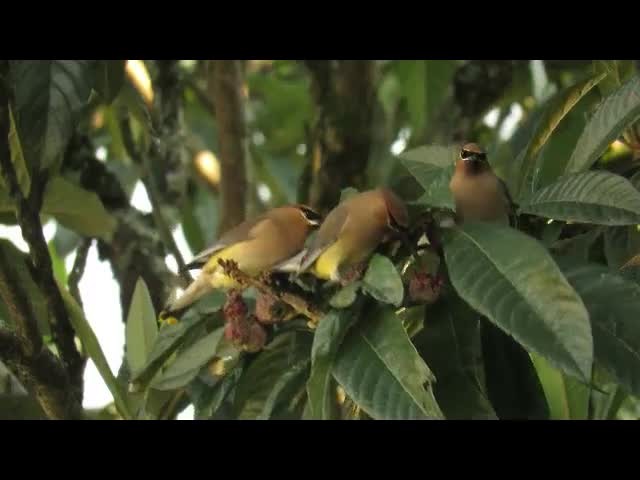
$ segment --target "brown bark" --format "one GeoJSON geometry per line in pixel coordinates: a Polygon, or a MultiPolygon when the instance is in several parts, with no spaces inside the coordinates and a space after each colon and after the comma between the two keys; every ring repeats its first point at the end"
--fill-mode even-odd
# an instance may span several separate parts
{"type": "Polygon", "coordinates": [[[312,93],[316,108],[316,119],[310,135],[310,165],[307,173],[310,183],[307,195],[303,200],[322,211],[326,210],[337,203],[342,189],[350,186],[360,189],[366,186],[366,170],[371,149],[373,109],[375,100],[375,82],[376,66],[374,61],[366,60],[343,60],[339,61],[305,61],[312,77],[312,93]]]}
{"type": "Polygon", "coordinates": [[[218,230],[220,234],[242,222],[245,218],[246,212],[246,201],[247,183],[245,161],[246,163],[246,130],[244,114],[244,101],[242,92],[244,79],[241,61],[233,60],[215,60],[210,63],[209,90],[216,108],[216,120],[219,149],[219,156],[221,176],[220,195],[221,214],[218,230]]]}

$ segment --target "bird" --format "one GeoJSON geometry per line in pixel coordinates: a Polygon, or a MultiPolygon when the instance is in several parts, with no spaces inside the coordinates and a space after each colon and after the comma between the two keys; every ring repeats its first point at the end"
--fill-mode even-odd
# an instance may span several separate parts
{"type": "Polygon", "coordinates": [[[221,235],[211,246],[198,254],[184,268],[188,270],[200,268],[200,273],[179,298],[168,303],[163,312],[165,317],[184,310],[208,293],[216,289],[227,291],[240,287],[238,283],[224,272],[217,260],[234,260],[240,270],[250,276],[256,276],[268,271],[281,268],[284,272],[288,260],[303,250],[309,234],[321,225],[322,216],[310,207],[300,204],[292,204],[271,209],[256,217],[245,221],[221,235]]]}
{"type": "Polygon", "coordinates": [[[475,143],[467,143],[461,148],[449,186],[455,205],[456,217],[460,223],[471,222],[483,222],[509,224],[514,211],[514,203],[505,184],[493,171],[488,161],[486,152],[475,143]]]}
{"type": "Polygon", "coordinates": [[[341,270],[356,266],[367,260],[379,244],[389,239],[391,234],[405,232],[409,222],[406,206],[398,196],[387,188],[381,187],[353,195],[337,205],[326,217],[302,257],[299,269],[300,273],[307,271],[319,279],[335,283],[342,281],[341,270]]]}

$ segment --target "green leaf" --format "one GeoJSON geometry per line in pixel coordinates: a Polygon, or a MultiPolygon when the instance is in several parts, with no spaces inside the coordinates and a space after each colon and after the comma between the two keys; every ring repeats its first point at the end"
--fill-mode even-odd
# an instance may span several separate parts
{"type": "Polygon", "coordinates": [[[402,302],[404,295],[404,287],[399,273],[391,261],[386,257],[375,253],[371,260],[362,282],[362,290],[381,302],[399,306],[402,302]]]}
{"type": "Polygon", "coordinates": [[[135,375],[145,364],[151,352],[158,333],[158,329],[154,307],[146,284],[143,279],[139,277],[136,284],[129,309],[126,325],[126,357],[130,371],[135,375]]]}
{"type": "Polygon", "coordinates": [[[399,320],[391,307],[381,307],[365,316],[366,320],[348,334],[340,349],[333,368],[333,375],[349,397],[373,419],[443,419],[442,414],[433,394],[432,385],[435,379],[429,368],[419,355],[399,320]]]}
{"type": "Polygon", "coordinates": [[[453,209],[454,203],[449,184],[454,169],[457,156],[457,148],[450,146],[430,145],[432,146],[422,146],[399,155],[402,163],[425,191],[424,195],[415,202],[421,205],[453,209]]]}
{"type": "Polygon", "coordinates": [[[73,132],[80,113],[88,101],[91,91],[91,81],[90,62],[86,60],[13,60],[11,64],[11,73],[15,102],[14,112],[17,130],[23,149],[25,160],[31,171],[47,168],[59,160],[73,132]]]}
{"type": "Polygon", "coordinates": [[[487,396],[484,380],[484,368],[481,348],[479,316],[461,301],[452,296],[447,295],[425,312],[425,327],[413,340],[420,354],[432,369],[437,379],[433,388],[436,399],[447,419],[498,419],[487,396]]]}
{"type": "Polygon", "coordinates": [[[78,304],[64,287],[59,285],[59,289],[61,293],[66,307],[69,314],[69,319],[76,333],[83,345],[83,349],[87,352],[108,388],[114,399],[116,407],[124,419],[131,419],[132,417],[129,407],[126,393],[112,372],[105,357],[99,342],[78,304]]]}
{"type": "Polygon", "coordinates": [[[451,229],[444,244],[445,257],[452,285],[461,297],[475,309],[529,350],[539,354],[563,371],[582,379],[590,379],[593,356],[593,344],[588,314],[583,302],[567,281],[551,257],[538,241],[516,230],[501,225],[470,223],[461,228],[451,229]]]}
{"type": "Polygon", "coordinates": [[[51,258],[54,276],[59,283],[63,285],[67,285],[68,281],[68,277],[64,259],[58,252],[56,248],[55,244],[52,240],[48,245],[49,254],[51,258]]]}
{"type": "Polygon", "coordinates": [[[597,94],[592,90],[571,109],[555,130],[553,134],[541,149],[538,155],[532,181],[533,192],[548,185],[564,174],[566,166],[580,136],[586,125],[588,112],[592,112],[597,100],[597,94]]]}
{"type": "Polygon", "coordinates": [[[599,88],[600,92],[605,96],[610,94],[622,85],[626,81],[630,78],[634,71],[633,60],[595,60],[593,69],[596,73],[601,72],[606,73],[607,77],[600,83],[599,88]]]}
{"type": "Polygon", "coordinates": [[[612,268],[619,269],[625,265],[631,258],[640,253],[640,232],[636,225],[630,226],[608,228],[604,233],[604,247],[607,263],[612,268]]]}
{"type": "Polygon", "coordinates": [[[357,292],[361,285],[361,282],[356,281],[340,289],[330,298],[329,303],[331,307],[338,309],[343,309],[347,308],[353,304],[357,297],[357,292]]]}
{"type": "Polygon", "coordinates": [[[492,405],[500,419],[549,419],[549,410],[543,389],[529,354],[518,342],[490,322],[484,319],[481,323],[481,330],[482,352],[486,375],[487,392],[492,405]]]}
{"type": "MultiPolygon", "coordinates": [[[[165,363],[169,357],[207,321],[207,315],[195,314],[197,315],[187,316],[177,324],[173,325],[164,325],[159,331],[145,365],[131,380],[133,390],[143,390],[155,376],[165,363]]],[[[218,295],[212,295],[211,306],[213,302],[217,297],[216,308],[221,307],[224,303],[225,295],[217,291],[218,295]]]]}
{"type": "Polygon", "coordinates": [[[536,124],[526,147],[519,155],[517,162],[519,162],[520,180],[517,190],[512,194],[518,198],[524,192],[530,173],[534,166],[538,154],[564,118],[574,106],[602,80],[607,74],[601,73],[583,80],[561,91],[548,101],[543,113],[536,124]]]}
{"type": "Polygon", "coordinates": [[[594,368],[594,383],[605,393],[601,393],[594,389],[591,393],[591,397],[592,411],[591,418],[597,420],[611,420],[616,419],[617,414],[623,403],[629,396],[627,390],[619,386],[602,367],[596,364],[594,368]]]}
{"type": "Polygon", "coordinates": [[[115,219],[105,208],[97,195],[76,185],[61,177],[54,177],[48,183],[44,195],[42,213],[56,218],[62,225],[83,235],[91,237],[99,237],[109,241],[117,224],[115,219]]]}
{"type": "Polygon", "coordinates": [[[583,384],[554,368],[543,358],[532,353],[531,357],[536,369],[546,396],[547,402],[549,406],[551,420],[589,420],[588,406],[589,408],[590,389],[587,385],[583,384]]]}
{"type": "Polygon", "coordinates": [[[179,353],[176,358],[151,384],[151,387],[161,390],[170,390],[182,387],[191,381],[198,373],[202,366],[203,366],[215,356],[218,346],[223,334],[223,328],[218,328],[179,353]]]}
{"type": "Polygon", "coordinates": [[[563,239],[557,241],[552,244],[550,250],[555,254],[559,254],[564,256],[571,257],[583,261],[588,261],[590,257],[594,245],[598,239],[603,233],[603,227],[599,227],[587,231],[587,232],[563,239]]]}
{"type": "Polygon", "coordinates": [[[280,419],[299,419],[301,412],[296,415],[297,405],[302,400],[301,396],[305,395],[305,382],[308,375],[310,363],[310,358],[306,356],[298,362],[287,369],[275,383],[271,391],[265,401],[261,412],[256,418],[257,420],[280,419]]]}
{"type": "Polygon", "coordinates": [[[601,171],[590,171],[563,177],[521,201],[520,212],[533,214],[557,220],[605,225],[627,225],[640,223],[640,194],[626,178],[612,173],[601,171]]]}
{"type": "Polygon", "coordinates": [[[321,319],[314,335],[311,356],[311,373],[307,382],[308,402],[312,418],[324,420],[334,418],[335,402],[335,388],[332,388],[333,384],[332,370],[335,358],[348,330],[357,320],[357,312],[343,311],[331,311],[321,319]]]}
{"type": "Polygon", "coordinates": [[[101,96],[105,103],[110,104],[117,96],[121,89],[125,79],[125,72],[126,60],[99,60],[95,62],[93,70],[94,76],[94,88],[101,96]]]}
{"type": "Polygon", "coordinates": [[[394,66],[401,88],[404,95],[411,120],[413,130],[419,134],[427,127],[430,121],[447,98],[451,88],[451,81],[455,72],[456,65],[455,61],[447,60],[419,60],[417,61],[396,61],[394,66]]]}
{"type": "Polygon", "coordinates": [[[567,166],[566,173],[573,173],[588,170],[606,150],[611,143],[620,135],[624,128],[640,117],[640,76],[634,75],[629,81],[625,82],[623,86],[604,99],[591,118],[581,136],[567,166]]]}
{"type": "Polygon", "coordinates": [[[573,262],[559,262],[568,280],[582,297],[590,315],[593,333],[595,360],[618,382],[635,395],[640,395],[640,321],[640,286],[611,271],[606,267],[594,264],[578,265],[573,262]]]}
{"type": "Polygon", "coordinates": [[[258,355],[244,372],[238,383],[235,398],[235,409],[239,419],[255,419],[268,417],[274,407],[281,391],[286,388],[290,381],[294,380],[298,373],[308,367],[310,360],[311,339],[310,335],[299,332],[288,332],[278,336],[262,351],[258,355]]]}
{"type": "Polygon", "coordinates": [[[194,401],[195,419],[208,419],[213,416],[228,397],[233,389],[236,385],[243,371],[242,366],[238,366],[218,381],[214,386],[210,386],[197,378],[191,385],[192,391],[190,395],[194,401]]]}
{"type": "MultiPolygon", "coordinates": [[[[18,133],[12,108],[9,106],[10,127],[9,136],[9,141],[11,156],[11,161],[16,172],[17,179],[24,197],[27,198],[29,195],[31,182],[29,170],[24,155],[21,142],[18,133]]],[[[0,176],[0,181],[4,182],[4,176],[0,176]]]]}

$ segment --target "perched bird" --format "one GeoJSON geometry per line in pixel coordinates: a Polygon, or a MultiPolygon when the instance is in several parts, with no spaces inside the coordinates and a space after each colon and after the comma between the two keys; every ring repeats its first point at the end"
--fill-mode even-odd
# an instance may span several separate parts
{"type": "Polygon", "coordinates": [[[467,143],[462,147],[459,157],[456,162],[455,170],[450,182],[449,186],[454,198],[456,215],[461,222],[470,221],[497,222],[509,224],[510,217],[513,211],[513,202],[503,181],[495,175],[487,159],[486,153],[475,143],[467,143]]]}
{"type": "Polygon", "coordinates": [[[341,270],[362,263],[370,256],[380,243],[386,240],[394,231],[402,233],[408,226],[408,215],[405,204],[392,192],[385,187],[356,194],[342,202],[329,213],[316,234],[301,261],[300,272],[308,271],[320,279],[336,282],[341,281],[341,270]]]}
{"type": "Polygon", "coordinates": [[[251,276],[255,276],[278,267],[303,249],[308,236],[312,230],[320,225],[322,218],[319,214],[310,208],[302,205],[289,205],[272,209],[255,218],[246,221],[223,234],[212,246],[197,255],[186,267],[187,269],[201,268],[201,272],[180,297],[165,308],[165,316],[184,309],[214,289],[228,290],[239,286],[235,280],[226,275],[218,262],[219,259],[235,261],[241,271],[251,276]]]}

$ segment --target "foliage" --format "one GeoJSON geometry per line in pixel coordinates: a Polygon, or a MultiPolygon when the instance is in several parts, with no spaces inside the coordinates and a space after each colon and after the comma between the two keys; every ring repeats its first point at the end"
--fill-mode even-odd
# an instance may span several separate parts
{"type": "MultiPolygon", "coordinates": [[[[368,176],[393,186],[410,207],[412,251],[400,242],[382,244],[367,261],[360,278],[342,288],[288,276],[285,287],[312,299],[322,315],[314,328],[302,314],[292,314],[286,321],[265,325],[266,343],[259,351],[245,351],[225,337],[223,293],[211,294],[177,320],[159,318],[166,293],[182,283],[177,275],[136,266],[128,235],[151,235],[142,250],[152,258],[175,253],[166,233],[181,227],[192,254],[213,241],[221,214],[217,112],[205,88],[208,72],[204,62],[181,61],[169,67],[161,62],[145,61],[151,92],[164,94],[150,99],[144,77],[137,76],[129,61],[8,61],[4,80],[11,88],[6,107],[7,143],[20,192],[26,199],[41,184],[40,216],[61,226],[49,247],[59,288],[84,354],[94,362],[113,396],[116,410],[105,418],[170,419],[191,403],[199,419],[462,419],[546,418],[559,419],[636,418],[640,390],[640,262],[640,75],[630,61],[504,63],[509,80],[494,91],[486,91],[481,61],[387,61],[378,63],[377,104],[372,126],[385,153],[371,153],[368,176]],[[122,372],[114,376],[77,299],[73,297],[74,278],[63,260],[79,250],[82,238],[98,239],[101,253],[109,258],[122,288],[126,341],[122,372]],[[513,226],[442,223],[455,209],[449,186],[460,140],[486,145],[490,160],[518,203],[513,226]],[[445,280],[441,292],[428,302],[414,302],[410,293],[415,269],[445,280]],[[143,216],[128,204],[133,186],[140,180],[148,187],[154,215],[143,216]],[[181,108],[179,133],[168,133],[168,96],[181,108]],[[509,110],[516,106],[524,113],[509,136],[501,135],[509,110]],[[470,100],[461,90],[468,81],[484,93],[470,100]],[[426,218],[443,243],[439,251],[422,222],[426,218]],[[163,81],[170,67],[179,70],[177,85],[163,81]],[[106,161],[95,161],[95,149],[106,151],[106,161]],[[485,121],[486,114],[495,109],[496,123],[485,121]],[[110,187],[97,177],[116,179],[110,187]]],[[[306,170],[315,160],[308,128],[321,114],[312,91],[317,81],[301,61],[253,61],[245,63],[245,103],[248,138],[247,209],[251,214],[304,197],[306,170]]],[[[51,345],[44,294],[30,272],[29,258],[3,239],[3,257],[14,257],[25,293],[36,308],[40,332],[51,345]]],[[[5,175],[0,179],[0,213],[3,224],[20,223],[20,204],[5,175]]],[[[6,304],[0,305],[0,329],[14,330],[6,304]]],[[[254,289],[242,292],[248,305],[258,302],[254,289]]]]}

